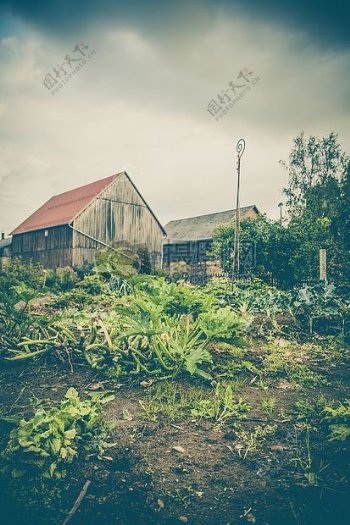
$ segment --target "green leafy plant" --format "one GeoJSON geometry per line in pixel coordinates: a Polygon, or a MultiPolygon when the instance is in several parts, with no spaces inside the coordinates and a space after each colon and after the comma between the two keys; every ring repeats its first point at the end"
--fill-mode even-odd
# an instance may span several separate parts
{"type": "Polygon", "coordinates": [[[79,288],[83,290],[92,295],[98,295],[102,293],[106,293],[108,289],[107,284],[102,280],[98,274],[94,275],[86,275],[78,284],[79,288]]]}
{"type": "Polygon", "coordinates": [[[73,305],[82,306],[88,304],[93,304],[93,299],[90,293],[83,288],[75,288],[60,293],[52,297],[49,303],[50,306],[54,308],[66,308],[73,305]]]}
{"type": "Polygon", "coordinates": [[[323,410],[327,405],[327,401],[322,395],[320,398],[314,401],[310,401],[307,399],[300,399],[295,402],[295,408],[294,413],[297,419],[301,421],[305,421],[311,424],[319,424],[323,417],[323,410]]]}
{"type": "Polygon", "coordinates": [[[202,390],[197,387],[184,388],[176,382],[164,381],[152,386],[148,389],[146,398],[139,401],[141,407],[143,411],[143,417],[147,420],[154,422],[157,421],[160,415],[164,416],[168,422],[178,421],[191,414],[191,409],[202,399],[203,395],[202,390]]]}
{"type": "Polygon", "coordinates": [[[276,408],[276,400],[274,397],[270,397],[263,400],[260,405],[262,411],[263,411],[270,416],[272,415],[276,408]]]}
{"type": "Polygon", "coordinates": [[[212,379],[211,375],[200,366],[205,363],[212,364],[212,358],[207,348],[209,340],[206,338],[203,339],[204,334],[200,328],[198,322],[191,325],[188,318],[187,321],[178,324],[173,327],[166,333],[158,335],[153,338],[151,347],[163,367],[175,376],[184,371],[192,375],[208,380],[212,379]]]}
{"type": "Polygon", "coordinates": [[[25,284],[29,288],[38,292],[42,292],[45,284],[45,272],[41,265],[30,263],[23,264],[19,258],[13,257],[10,263],[0,270],[0,294],[7,294],[12,287],[25,284]]]}
{"type": "Polygon", "coordinates": [[[344,403],[340,403],[336,406],[326,406],[323,411],[325,421],[328,423],[330,431],[330,441],[344,441],[350,437],[350,400],[346,400],[344,403]]]}
{"type": "Polygon", "coordinates": [[[246,413],[250,408],[244,398],[240,397],[236,399],[230,384],[218,383],[215,388],[215,390],[209,398],[199,400],[196,406],[191,410],[191,414],[197,417],[214,420],[219,427],[229,419],[234,418],[242,418],[244,413],[246,413]]]}
{"type": "Polygon", "coordinates": [[[133,280],[135,289],[138,293],[146,295],[149,300],[161,307],[162,311],[167,315],[172,316],[186,315],[191,314],[195,320],[200,312],[208,310],[215,302],[215,298],[212,294],[208,293],[198,287],[185,282],[169,283],[162,277],[156,279],[150,277],[145,279],[146,276],[140,276],[133,280]]]}
{"type": "Polygon", "coordinates": [[[0,292],[0,358],[7,358],[13,354],[18,349],[18,345],[22,342],[24,337],[28,337],[28,334],[33,334],[34,338],[40,337],[40,335],[44,335],[42,331],[44,316],[34,316],[31,310],[31,304],[37,296],[37,292],[24,283],[21,283],[10,287],[6,293],[0,292]]]}
{"type": "Polygon", "coordinates": [[[19,426],[11,431],[10,438],[6,448],[1,455],[2,459],[6,464],[5,468],[12,468],[12,474],[16,476],[21,475],[24,469],[32,467],[38,470],[45,477],[54,477],[59,478],[65,474],[64,465],[71,463],[80,453],[84,452],[103,458],[104,451],[109,446],[106,441],[108,426],[104,421],[101,408],[103,404],[113,399],[113,395],[106,393],[92,393],[89,400],[81,401],[77,391],[70,387],[59,407],[49,409],[39,408],[31,419],[27,420],[23,419],[19,422],[19,426]]]}
{"type": "Polygon", "coordinates": [[[110,279],[112,276],[116,276],[127,279],[137,274],[137,271],[134,265],[136,261],[136,257],[133,253],[128,253],[127,249],[123,250],[122,248],[118,249],[107,248],[103,250],[99,250],[95,258],[94,268],[93,269],[96,274],[100,275],[106,279],[110,279]]]}
{"type": "Polygon", "coordinates": [[[222,308],[216,309],[201,313],[198,318],[200,327],[207,336],[213,339],[217,339],[232,340],[243,332],[247,330],[251,319],[247,316],[239,315],[228,306],[222,308]]]}
{"type": "Polygon", "coordinates": [[[257,425],[254,430],[255,431],[250,432],[238,427],[236,429],[236,433],[239,440],[237,444],[242,446],[244,450],[243,460],[247,457],[248,453],[256,450],[263,445],[267,438],[272,435],[276,433],[277,429],[277,425],[257,425]]]}
{"type": "Polygon", "coordinates": [[[347,302],[336,294],[335,284],[322,283],[312,286],[307,285],[295,291],[290,304],[290,311],[295,319],[303,326],[307,326],[310,334],[313,334],[315,322],[318,321],[319,329],[323,329],[323,331],[327,331],[327,327],[335,324],[336,329],[344,335],[345,319],[349,312],[349,306],[347,302]]]}

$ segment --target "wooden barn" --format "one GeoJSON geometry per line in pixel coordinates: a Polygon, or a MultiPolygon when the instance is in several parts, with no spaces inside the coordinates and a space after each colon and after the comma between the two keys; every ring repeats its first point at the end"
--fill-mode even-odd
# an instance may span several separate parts
{"type": "MultiPolygon", "coordinates": [[[[170,221],[165,227],[167,234],[167,241],[164,245],[163,254],[163,264],[165,268],[169,269],[172,263],[185,262],[186,264],[193,265],[210,262],[211,258],[209,254],[213,241],[213,235],[216,228],[220,225],[226,224],[234,220],[236,213],[236,209],[177,220],[170,221]]],[[[255,218],[260,213],[258,209],[255,205],[240,208],[240,214],[241,218],[255,218]]]]}
{"type": "Polygon", "coordinates": [[[165,232],[162,226],[125,171],[53,197],[42,206],[12,232],[12,255],[21,257],[24,262],[29,261],[41,263],[44,267],[53,269],[69,266],[75,268],[94,260],[95,251],[107,247],[122,248],[146,255],[153,268],[160,268],[162,259],[162,246],[165,232]]]}

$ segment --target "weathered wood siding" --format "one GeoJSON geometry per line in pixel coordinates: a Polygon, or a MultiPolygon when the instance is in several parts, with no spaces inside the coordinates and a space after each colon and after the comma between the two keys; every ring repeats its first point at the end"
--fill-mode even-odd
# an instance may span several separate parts
{"type": "Polygon", "coordinates": [[[50,268],[54,269],[58,267],[72,266],[72,230],[68,225],[58,226],[15,235],[13,236],[12,245],[12,255],[15,257],[20,256],[23,262],[33,262],[42,264],[46,268],[50,268]]]}
{"type": "Polygon", "coordinates": [[[159,224],[146,204],[126,174],[122,174],[97,197],[73,222],[73,227],[86,235],[73,231],[73,266],[79,266],[86,262],[91,262],[97,250],[103,248],[101,244],[88,238],[90,236],[109,245],[118,246],[129,245],[136,252],[147,249],[153,267],[160,267],[162,256],[162,246],[164,234],[159,224]]]}

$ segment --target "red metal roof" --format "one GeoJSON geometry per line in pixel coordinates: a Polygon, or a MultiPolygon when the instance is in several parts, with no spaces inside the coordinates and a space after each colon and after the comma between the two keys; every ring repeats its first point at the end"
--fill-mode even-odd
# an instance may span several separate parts
{"type": "Polygon", "coordinates": [[[111,176],[60,194],[51,198],[42,206],[16,228],[12,233],[13,235],[45,228],[68,224],[72,222],[74,218],[90,204],[118,175],[111,176]]]}

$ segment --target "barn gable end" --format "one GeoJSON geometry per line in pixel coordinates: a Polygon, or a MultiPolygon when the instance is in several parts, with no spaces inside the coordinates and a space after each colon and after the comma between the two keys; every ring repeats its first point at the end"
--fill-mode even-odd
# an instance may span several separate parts
{"type": "Polygon", "coordinates": [[[72,224],[73,234],[73,266],[80,266],[86,261],[92,261],[97,249],[102,249],[104,245],[121,246],[130,246],[134,251],[147,250],[152,260],[153,266],[159,267],[161,263],[163,239],[165,232],[156,217],[134,185],[125,171],[112,181],[74,220],[72,224]]]}

